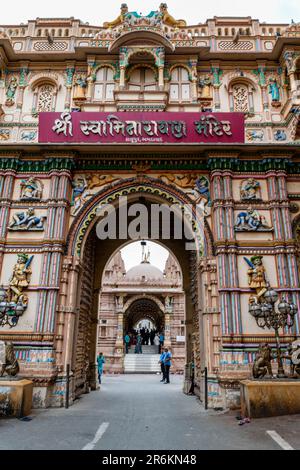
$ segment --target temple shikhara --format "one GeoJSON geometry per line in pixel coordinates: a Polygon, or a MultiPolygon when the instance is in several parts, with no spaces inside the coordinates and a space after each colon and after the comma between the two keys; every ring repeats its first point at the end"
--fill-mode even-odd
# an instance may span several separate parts
{"type": "Polygon", "coordinates": [[[185,375],[183,391],[187,393],[194,373],[195,391],[203,401],[205,392],[203,372],[207,367],[209,407],[236,407],[240,400],[240,381],[266,372],[264,358],[272,350],[274,371],[288,374],[292,344],[300,338],[299,294],[300,238],[300,24],[269,24],[250,17],[215,17],[190,26],[182,18],[174,18],[164,2],[145,15],[130,10],[130,5],[122,4],[115,17],[95,26],[73,18],[38,18],[19,25],[0,26],[0,340],[13,343],[22,376],[34,382],[34,407],[64,406],[68,380],[71,400],[96,388],[96,354],[104,352],[106,373],[127,373],[130,354],[125,353],[124,336],[139,325],[147,325],[164,335],[164,344],[171,349],[174,359],[171,372],[185,375]],[[126,271],[121,249],[132,240],[129,227],[141,206],[149,210],[144,229],[166,220],[165,208],[173,208],[168,225],[140,235],[140,240],[154,239],[170,252],[163,271],[158,269],[145,254],[138,265],[126,271]],[[279,331],[282,355],[279,359],[273,324],[265,321],[274,303],[290,320],[279,331]],[[186,232],[179,238],[176,220],[188,208],[190,229],[197,239],[191,249],[186,232]],[[99,227],[105,211],[115,211],[113,236],[100,237],[99,227]],[[152,211],[153,204],[160,205],[161,215],[152,211]],[[258,353],[261,360],[253,368],[258,353]]]}

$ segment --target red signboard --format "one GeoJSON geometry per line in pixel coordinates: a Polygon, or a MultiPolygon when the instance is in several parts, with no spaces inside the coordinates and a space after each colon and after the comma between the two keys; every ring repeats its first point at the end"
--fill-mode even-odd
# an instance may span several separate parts
{"type": "Polygon", "coordinates": [[[66,143],[139,144],[190,143],[244,143],[244,113],[227,113],[153,112],[130,112],[102,113],[93,112],[53,113],[39,113],[39,143],[66,143]]]}

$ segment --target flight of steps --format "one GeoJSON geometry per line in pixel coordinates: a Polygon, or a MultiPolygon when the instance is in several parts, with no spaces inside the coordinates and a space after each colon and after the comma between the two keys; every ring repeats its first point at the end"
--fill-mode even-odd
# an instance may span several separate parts
{"type": "Polygon", "coordinates": [[[155,373],[160,372],[160,364],[158,363],[160,355],[157,352],[159,347],[155,346],[144,346],[143,344],[142,348],[143,354],[134,354],[134,346],[132,346],[128,354],[125,355],[124,364],[124,373],[155,373]]]}

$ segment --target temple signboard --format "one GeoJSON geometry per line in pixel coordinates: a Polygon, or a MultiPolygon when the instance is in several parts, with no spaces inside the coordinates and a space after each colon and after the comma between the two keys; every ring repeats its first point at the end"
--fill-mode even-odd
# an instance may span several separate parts
{"type": "Polygon", "coordinates": [[[180,112],[125,112],[108,113],[100,112],[76,112],[50,113],[39,113],[39,143],[69,143],[136,144],[209,143],[244,143],[244,113],[202,113],[180,112]]]}

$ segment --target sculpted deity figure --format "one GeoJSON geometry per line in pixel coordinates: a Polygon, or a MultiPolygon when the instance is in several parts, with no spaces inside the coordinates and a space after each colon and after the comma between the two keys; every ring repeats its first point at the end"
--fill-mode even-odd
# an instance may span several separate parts
{"type": "Polygon", "coordinates": [[[9,283],[9,287],[7,291],[7,301],[10,302],[17,303],[21,302],[26,305],[28,301],[27,295],[23,294],[23,290],[27,288],[30,282],[32,271],[30,266],[33,256],[29,258],[27,254],[22,253],[18,255],[17,262],[14,266],[12,276],[9,283]]]}
{"type": "Polygon", "coordinates": [[[267,222],[266,218],[262,215],[255,209],[249,207],[245,213],[245,211],[238,213],[235,226],[235,231],[267,231],[273,229],[267,222]]]}
{"type": "Polygon", "coordinates": [[[73,97],[74,101],[79,100],[85,100],[85,93],[87,86],[87,80],[84,75],[80,74],[75,78],[74,87],[74,93],[73,97]]]}
{"type": "Polygon", "coordinates": [[[300,341],[296,339],[296,341],[289,343],[287,349],[287,353],[288,353],[287,357],[290,361],[290,376],[294,378],[297,378],[300,374],[300,341]]]}
{"type": "Polygon", "coordinates": [[[0,373],[0,377],[1,377],[6,373],[7,375],[12,377],[17,375],[19,371],[19,365],[17,360],[15,354],[13,343],[0,341],[0,364],[1,368],[0,373]]]}
{"type": "Polygon", "coordinates": [[[281,101],[280,100],[280,98],[279,87],[276,79],[271,78],[269,81],[269,93],[270,93],[272,97],[272,101],[277,102],[281,101]]]}
{"type": "Polygon", "coordinates": [[[17,78],[16,77],[12,77],[9,82],[8,85],[6,93],[6,103],[5,101],[6,106],[13,106],[15,102],[15,95],[18,84],[17,78]]]}
{"type": "Polygon", "coordinates": [[[37,217],[33,208],[29,208],[26,213],[24,212],[15,213],[12,217],[12,221],[9,226],[10,231],[11,230],[44,230],[44,224],[43,224],[45,217],[37,217]]]}
{"type": "Polygon", "coordinates": [[[250,262],[247,260],[249,266],[248,273],[248,283],[251,289],[255,289],[258,300],[264,295],[267,290],[267,282],[266,278],[265,269],[262,262],[263,256],[257,255],[250,258],[250,262]]]}
{"type": "Polygon", "coordinates": [[[104,28],[113,28],[122,24],[123,22],[124,24],[125,17],[128,12],[128,7],[126,3],[122,3],[121,6],[121,10],[120,14],[114,21],[110,22],[104,22],[103,25],[104,28]]]}
{"type": "Polygon", "coordinates": [[[72,183],[73,188],[72,203],[73,207],[71,213],[71,215],[75,216],[79,211],[82,206],[85,202],[87,197],[91,194],[87,191],[88,185],[86,178],[82,177],[77,179],[72,183]]]}
{"type": "Polygon", "coordinates": [[[241,189],[240,194],[241,192],[241,199],[244,200],[251,200],[260,199],[260,183],[253,178],[249,178],[249,179],[242,183],[241,189]]]}
{"type": "Polygon", "coordinates": [[[201,90],[201,98],[204,99],[212,99],[212,82],[211,78],[207,75],[199,79],[199,86],[201,90]]]}
{"type": "Polygon", "coordinates": [[[168,8],[166,3],[161,3],[159,8],[160,12],[162,15],[162,19],[163,23],[169,26],[177,28],[178,27],[185,27],[186,25],[186,21],[182,20],[175,20],[168,12],[168,8]]]}
{"type": "Polygon", "coordinates": [[[40,200],[42,193],[41,188],[41,184],[33,177],[31,177],[26,180],[21,180],[21,194],[20,199],[23,200],[40,200]]]}

